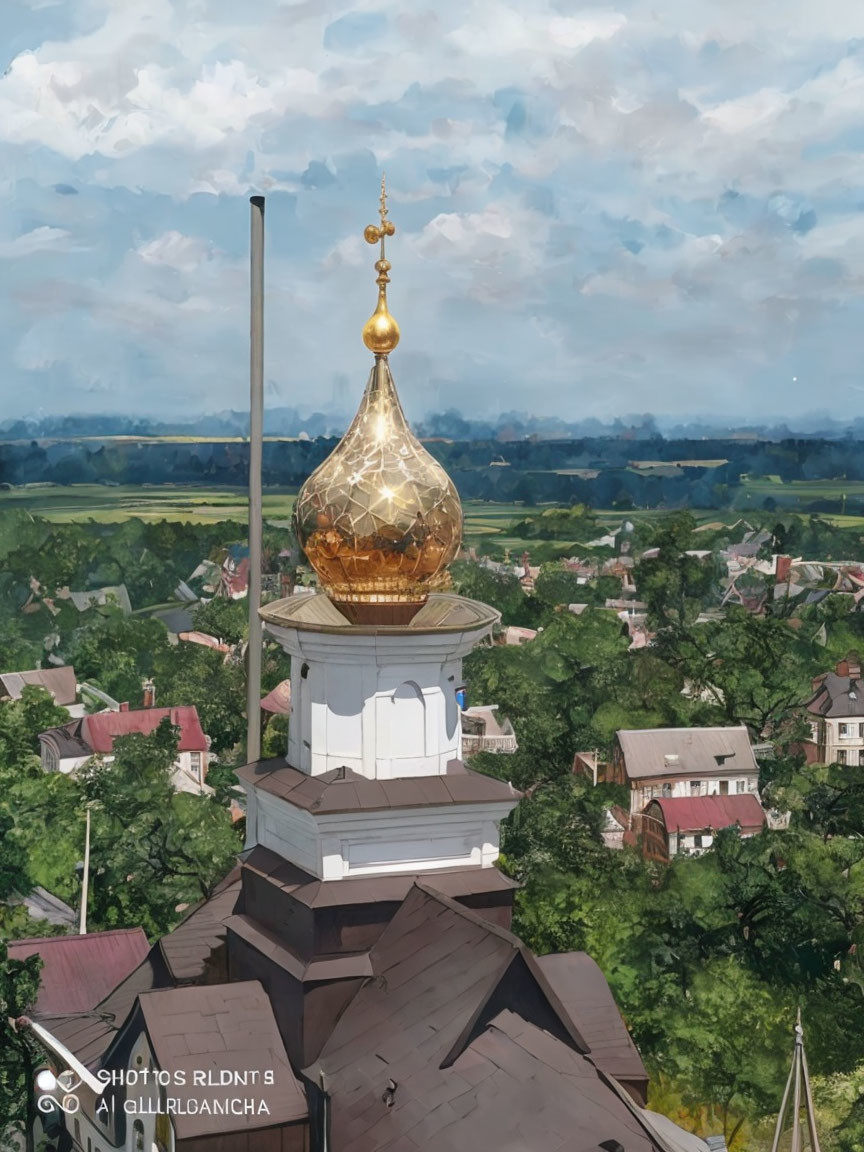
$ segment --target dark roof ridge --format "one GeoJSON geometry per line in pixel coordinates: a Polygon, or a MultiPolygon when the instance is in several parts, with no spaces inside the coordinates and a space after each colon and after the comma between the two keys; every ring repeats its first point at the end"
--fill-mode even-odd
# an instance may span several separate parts
{"type": "Polygon", "coordinates": [[[590,1048],[540,967],[534,954],[515,934],[492,923],[481,915],[419,881],[415,881],[414,887],[462,917],[510,945],[513,950],[513,954],[495,979],[462,1033],[444,1059],[441,1066],[445,1067],[453,1063],[464,1048],[471,1031],[506,973],[509,969],[517,954],[522,958],[554,1013],[558,1017],[577,1050],[584,1055],[590,1054],[590,1048]]]}
{"type": "Polygon", "coordinates": [[[510,944],[514,951],[526,948],[522,941],[513,933],[492,922],[474,910],[469,908],[422,881],[418,879],[412,885],[431,898],[434,899],[484,930],[510,944]]]}

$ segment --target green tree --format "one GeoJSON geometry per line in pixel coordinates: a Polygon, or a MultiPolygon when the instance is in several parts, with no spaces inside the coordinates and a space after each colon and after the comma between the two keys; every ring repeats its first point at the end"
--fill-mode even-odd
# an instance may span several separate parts
{"type": "Polygon", "coordinates": [[[196,629],[214,636],[227,644],[237,644],[245,639],[248,627],[248,603],[244,600],[233,601],[222,597],[215,597],[209,601],[198,605],[194,614],[194,621],[196,629]]]}
{"type": "Polygon", "coordinates": [[[530,627],[535,627],[539,621],[538,605],[534,598],[526,595],[518,579],[514,575],[496,573],[479,564],[468,561],[460,561],[451,566],[451,574],[454,585],[459,594],[489,605],[501,613],[503,624],[530,627]]]}
{"type": "Polygon", "coordinates": [[[34,1089],[35,1073],[44,1059],[27,1030],[15,1027],[15,1021],[25,1016],[35,1003],[38,994],[42,962],[37,955],[22,961],[10,960],[6,945],[0,939],[0,1141],[14,1133],[23,1138],[27,1152],[34,1152],[33,1128],[37,1117],[34,1089]]]}
{"type": "Polygon", "coordinates": [[[757,736],[766,733],[782,735],[785,724],[798,714],[802,700],[807,696],[813,667],[812,656],[794,630],[783,620],[770,616],[756,616],[737,606],[730,606],[722,620],[686,627],[669,627],[658,634],[656,648],[658,655],[690,682],[695,694],[704,693],[712,698],[717,711],[731,724],[745,723],[757,736]]]}
{"type": "Polygon", "coordinates": [[[705,545],[694,543],[695,519],[688,513],[676,513],[664,519],[655,539],[654,546],[659,551],[656,556],[640,558],[634,568],[634,578],[641,600],[647,603],[649,623],[656,628],[674,624],[680,627],[695,620],[701,610],[716,597],[719,574],[716,562],[710,559],[704,560],[686,553],[705,545]]]}
{"type": "Polygon", "coordinates": [[[90,921],[103,929],[140,924],[151,937],[166,933],[177,922],[180,908],[207,897],[231,867],[241,846],[226,809],[210,797],[175,792],[170,779],[176,757],[177,733],[167,719],[149,737],[136,734],[114,740],[114,760],[107,763],[96,757],[81,773],[84,796],[92,806],[90,921]]]}

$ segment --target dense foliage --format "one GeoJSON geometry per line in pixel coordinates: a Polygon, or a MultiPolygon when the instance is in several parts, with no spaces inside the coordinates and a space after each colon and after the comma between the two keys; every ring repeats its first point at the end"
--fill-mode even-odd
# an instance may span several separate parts
{"type": "MultiPolygon", "coordinates": [[[[762,615],[721,603],[721,571],[714,556],[732,534],[722,523],[701,531],[687,512],[639,522],[625,530],[637,558],[633,573],[654,639],[651,647],[632,649],[627,623],[604,605],[620,596],[620,578],[606,573],[587,581],[553,557],[576,554],[601,564],[617,555],[588,507],[527,511],[511,529],[541,568],[528,590],[511,571],[460,561],[451,571],[458,591],[497,607],[504,622],[540,630],[528,645],[480,647],[465,664],[470,703],[495,703],[515,724],[520,751],[510,756],[477,755],[473,766],[511,780],[526,796],[503,830],[503,865],[522,881],[515,927],[537,951],[586,949],[602,966],[652,1075],[652,1103],[697,1130],[725,1130],[732,1152],[762,1152],[766,1119],[776,1112],[789,1062],[795,1009],[801,1005],[823,1127],[823,1152],[864,1152],[864,1040],[859,1025],[864,1007],[864,767],[805,766],[795,754],[800,704],[813,677],[864,640],[864,616],[831,598],[803,607],[773,602],[762,615]],[[746,723],[754,739],[774,742],[776,755],[762,764],[762,786],[770,803],[793,814],[791,828],[746,840],[724,831],[709,854],[658,868],[630,849],[612,853],[600,841],[605,810],[628,799],[607,785],[593,788],[570,772],[576,751],[608,754],[618,728],[746,723]]],[[[227,812],[235,766],[243,760],[246,604],[215,599],[195,609],[194,626],[223,642],[230,651],[172,642],[161,620],[111,606],[80,612],[54,595],[59,588],[126,583],[135,608],[159,604],[205,559],[243,537],[241,525],[52,525],[24,516],[0,520],[0,663],[5,669],[33,667],[58,651],[88,681],[120,701],[138,702],[144,678],[154,679],[158,704],[195,704],[218,757],[208,776],[215,798],[177,795],[169,785],[177,738],[170,728],[117,741],[113,763],[94,762],[76,780],[40,772],[37,733],[68,718],[41,689],[26,689],[20,701],[0,703],[0,902],[40,883],[77,908],[86,805],[92,817],[90,925],[93,929],[142,924],[152,938],[166,931],[223,876],[240,844],[227,812]]],[[[772,512],[764,521],[770,551],[825,557],[861,554],[860,530],[772,512]]],[[[0,1115],[21,1115],[27,1100],[17,1073],[29,1058],[24,1039],[0,1032],[0,1115]]],[[[0,954],[0,999],[16,1008],[34,995],[36,972],[15,967],[0,954]]],[[[18,906],[0,903],[0,935],[37,934],[18,906]]],[[[288,675],[288,660],[276,646],[266,647],[263,690],[268,691],[288,675]]],[[[274,717],[264,732],[265,755],[285,747],[286,717],[274,717]]],[[[757,599],[769,586],[757,573],[745,590],[757,599]]]]}

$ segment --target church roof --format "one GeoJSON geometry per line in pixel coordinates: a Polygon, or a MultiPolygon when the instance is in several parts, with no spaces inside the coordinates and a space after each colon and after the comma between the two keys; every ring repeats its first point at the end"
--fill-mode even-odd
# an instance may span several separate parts
{"type": "Polygon", "coordinates": [[[215,888],[211,897],[195,906],[178,926],[160,940],[158,946],[172,977],[180,984],[202,978],[214,950],[224,942],[226,934],[225,921],[233,913],[241,887],[240,869],[236,868],[215,888]]]}
{"type": "Polygon", "coordinates": [[[317,815],[360,810],[379,810],[477,803],[516,802],[521,795],[508,784],[468,769],[459,761],[450,761],[446,775],[398,778],[389,780],[371,780],[347,768],[334,770],[319,776],[311,776],[292,767],[281,756],[250,763],[238,769],[236,774],[241,780],[317,815]]]}
{"type": "Polygon", "coordinates": [[[648,1076],[640,1056],[621,1016],[605,977],[595,961],[586,952],[569,952],[538,957],[538,964],[570,1016],[575,1021],[591,1052],[591,1056],[598,1068],[619,1080],[629,1082],[642,1081],[647,1090],[648,1076]]]}
{"type": "Polygon", "coordinates": [[[398,1148],[402,1152],[467,1152],[476,1148],[505,1147],[513,1152],[592,1148],[616,1139],[630,1152],[649,1152],[662,1147],[639,1120],[637,1107],[596,1069],[588,1045],[528,949],[515,936],[418,883],[370,952],[373,974],[344,1011],[317,1061],[304,1072],[315,1083],[321,1075],[332,1102],[332,1142],[343,1152],[374,1152],[398,1148]]]}
{"type": "Polygon", "coordinates": [[[258,980],[157,990],[141,994],[139,1001],[143,1022],[159,1067],[176,1075],[170,1094],[181,1100],[199,1100],[204,1093],[212,1101],[227,1100],[241,1096],[266,1103],[266,1111],[247,1113],[228,1121],[222,1115],[199,1111],[190,1115],[180,1108],[172,1119],[177,1139],[181,1140],[235,1131],[244,1132],[307,1119],[308,1109],[304,1091],[291,1069],[267,994],[258,980]],[[194,1074],[203,1072],[217,1078],[223,1070],[247,1075],[246,1085],[239,1092],[235,1084],[202,1088],[194,1083],[194,1074]],[[177,1073],[185,1072],[185,1084],[177,1084],[177,1073]],[[273,1084],[265,1083],[266,1074],[272,1074],[273,1084]]]}

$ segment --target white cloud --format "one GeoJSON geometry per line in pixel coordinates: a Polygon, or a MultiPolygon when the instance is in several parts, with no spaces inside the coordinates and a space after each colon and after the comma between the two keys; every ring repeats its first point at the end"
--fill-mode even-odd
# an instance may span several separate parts
{"type": "Polygon", "coordinates": [[[27,257],[42,253],[62,251],[70,247],[70,235],[66,230],[45,226],[34,229],[9,241],[0,241],[0,259],[10,259],[27,257]]]}
{"type": "MultiPolygon", "coordinates": [[[[252,190],[272,193],[268,256],[268,349],[276,373],[308,381],[337,372],[363,376],[359,329],[374,302],[374,254],[361,238],[374,213],[378,170],[387,167],[397,234],[389,248],[405,356],[427,383],[441,373],[441,331],[447,329],[447,357],[504,380],[544,379],[554,403],[576,370],[613,382],[596,402],[623,402],[657,383],[658,397],[687,398],[696,364],[722,404],[724,378],[741,379],[797,339],[815,362],[833,322],[840,332],[864,291],[864,157],[859,149],[864,57],[850,38],[864,37],[864,6],[847,0],[776,0],[719,6],[709,0],[643,0],[586,8],[549,0],[400,3],[396,0],[261,0],[254,10],[224,0],[72,0],[73,18],[40,17],[55,36],[16,54],[0,81],[0,196],[8,223],[0,247],[10,286],[0,308],[0,347],[20,348],[9,376],[61,364],[95,389],[107,376],[138,383],[157,361],[164,403],[192,405],[192,392],[213,407],[232,403],[247,355],[246,197],[252,190]],[[51,188],[66,184],[80,195],[57,195],[51,188]]],[[[496,403],[525,404],[521,384],[502,384],[496,403]]]]}
{"type": "Polygon", "coordinates": [[[184,235],[176,230],[171,230],[141,244],[137,249],[137,254],[146,264],[168,267],[184,273],[193,272],[211,254],[211,247],[199,239],[184,235]]]}

